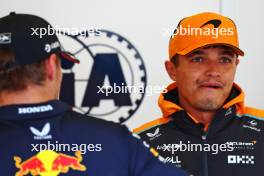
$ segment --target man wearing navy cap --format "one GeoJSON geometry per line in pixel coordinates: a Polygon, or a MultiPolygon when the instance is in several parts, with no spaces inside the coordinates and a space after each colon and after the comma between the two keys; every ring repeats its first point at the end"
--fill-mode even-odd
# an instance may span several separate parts
{"type": "Polygon", "coordinates": [[[74,62],[79,63],[79,61],[61,49],[61,45],[56,35],[45,35],[39,36],[34,34],[34,30],[47,28],[51,25],[42,18],[32,15],[11,13],[11,14],[0,19],[0,142],[0,168],[1,175],[14,175],[19,176],[30,175],[53,176],[62,175],[119,176],[158,176],[162,175],[173,176],[181,176],[186,175],[185,172],[164,164],[152,155],[148,150],[155,152],[155,150],[146,148],[141,141],[133,137],[126,127],[113,123],[82,115],[76,112],[72,111],[71,107],[58,100],[62,77],[61,66],[61,62],[74,62]]]}

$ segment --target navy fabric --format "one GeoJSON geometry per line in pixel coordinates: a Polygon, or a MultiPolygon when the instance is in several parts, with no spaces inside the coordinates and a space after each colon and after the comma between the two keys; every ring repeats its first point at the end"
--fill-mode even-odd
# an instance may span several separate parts
{"type": "Polygon", "coordinates": [[[163,175],[170,176],[184,176],[186,173],[174,167],[161,162],[149,152],[149,148],[143,145],[142,141],[132,136],[132,135],[125,126],[91,117],[88,117],[71,110],[71,107],[57,100],[37,104],[13,105],[0,107],[0,173],[5,176],[14,175],[18,176],[29,175],[46,175],[98,176],[159,176],[163,175]],[[52,151],[47,148],[43,151],[37,151],[36,148],[40,149],[41,144],[68,144],[72,147],[70,152],[62,149],[52,151]],[[72,146],[86,146],[77,149],[72,146]]]}

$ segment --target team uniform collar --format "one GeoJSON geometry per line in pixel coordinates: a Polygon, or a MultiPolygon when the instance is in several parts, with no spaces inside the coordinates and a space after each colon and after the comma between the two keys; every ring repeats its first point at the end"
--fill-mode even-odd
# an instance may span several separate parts
{"type": "MultiPolygon", "coordinates": [[[[181,107],[179,103],[178,91],[177,90],[177,85],[176,83],[172,83],[166,88],[167,92],[160,95],[158,102],[160,108],[163,114],[163,117],[168,118],[173,114],[178,111],[184,110],[185,109],[181,107]]],[[[239,112],[243,112],[245,107],[244,106],[244,93],[242,89],[236,84],[234,83],[229,97],[226,101],[222,108],[227,110],[231,107],[235,106],[237,111],[239,112]]]]}
{"type": "Polygon", "coordinates": [[[62,113],[71,109],[72,108],[68,105],[58,100],[51,100],[49,101],[40,103],[28,104],[16,104],[4,106],[0,107],[0,121],[7,120],[21,120],[34,118],[34,119],[38,118],[51,117],[62,113]]]}

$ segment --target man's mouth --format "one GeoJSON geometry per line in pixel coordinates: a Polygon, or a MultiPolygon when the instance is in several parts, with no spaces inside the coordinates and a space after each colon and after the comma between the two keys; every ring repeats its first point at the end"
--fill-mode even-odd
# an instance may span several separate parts
{"type": "Polygon", "coordinates": [[[223,85],[221,83],[217,82],[205,82],[201,84],[200,84],[199,88],[203,88],[216,89],[222,89],[223,87],[223,85]]]}

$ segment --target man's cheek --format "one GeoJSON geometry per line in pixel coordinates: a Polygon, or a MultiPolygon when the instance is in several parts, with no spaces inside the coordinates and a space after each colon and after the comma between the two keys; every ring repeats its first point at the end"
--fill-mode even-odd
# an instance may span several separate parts
{"type": "Polygon", "coordinates": [[[234,80],[234,74],[232,75],[228,75],[226,79],[226,83],[229,87],[230,89],[232,87],[234,80]]]}

